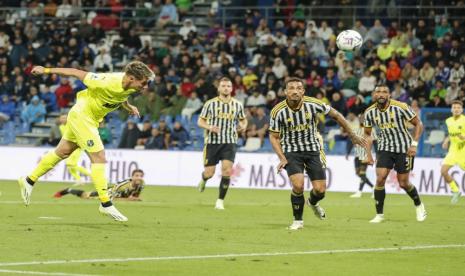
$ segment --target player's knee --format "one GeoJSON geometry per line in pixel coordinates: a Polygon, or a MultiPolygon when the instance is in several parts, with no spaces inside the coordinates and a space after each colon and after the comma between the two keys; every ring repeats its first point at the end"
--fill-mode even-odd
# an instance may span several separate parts
{"type": "Polygon", "coordinates": [[[410,188],[410,186],[409,181],[399,181],[399,185],[402,189],[406,190],[410,188]]]}
{"type": "Polygon", "coordinates": [[[209,179],[213,177],[214,173],[214,171],[205,171],[203,172],[203,176],[205,179],[209,179]]]}
{"type": "Polygon", "coordinates": [[[304,192],[304,186],[302,185],[303,186],[298,185],[294,185],[292,189],[294,193],[300,194],[304,192]]]}
{"type": "Polygon", "coordinates": [[[222,176],[231,176],[232,170],[232,168],[226,168],[222,169],[222,176]]]}

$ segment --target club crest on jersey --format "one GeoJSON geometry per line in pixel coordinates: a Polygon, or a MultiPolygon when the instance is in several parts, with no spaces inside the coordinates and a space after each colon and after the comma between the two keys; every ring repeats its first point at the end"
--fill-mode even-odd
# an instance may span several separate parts
{"type": "Polygon", "coordinates": [[[87,144],[88,147],[92,147],[94,145],[94,141],[93,140],[89,140],[88,139],[87,144]]]}

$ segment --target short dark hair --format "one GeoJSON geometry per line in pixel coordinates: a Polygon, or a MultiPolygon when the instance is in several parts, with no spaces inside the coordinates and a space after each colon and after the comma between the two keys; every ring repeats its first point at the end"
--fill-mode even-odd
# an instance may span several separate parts
{"type": "Polygon", "coordinates": [[[288,83],[293,82],[300,82],[304,87],[305,89],[305,82],[300,78],[295,77],[292,77],[288,78],[285,82],[284,86],[285,86],[286,89],[288,85],[288,83]]]}
{"type": "Polygon", "coordinates": [[[457,104],[463,107],[463,105],[464,105],[462,101],[458,100],[454,100],[451,102],[451,106],[455,104],[457,104]]]}
{"type": "Polygon", "coordinates": [[[137,173],[142,173],[144,176],[144,171],[141,169],[135,169],[134,171],[133,169],[131,176],[133,176],[137,173]]]}
{"type": "Polygon", "coordinates": [[[383,87],[388,89],[388,92],[390,92],[390,89],[388,85],[386,84],[379,84],[375,86],[374,90],[375,90],[379,88],[383,87]]]}

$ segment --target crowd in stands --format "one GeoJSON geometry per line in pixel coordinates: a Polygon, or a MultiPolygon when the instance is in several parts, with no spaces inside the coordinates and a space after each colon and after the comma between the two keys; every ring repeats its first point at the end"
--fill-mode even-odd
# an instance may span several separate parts
{"type": "Polygon", "coordinates": [[[23,11],[15,11],[0,18],[0,124],[17,116],[27,124],[43,121],[47,112],[59,111],[68,108],[84,85],[78,80],[51,75],[36,78],[30,75],[31,66],[39,64],[49,67],[70,67],[99,72],[120,70],[126,61],[137,59],[147,63],[157,75],[149,89],[130,99],[139,109],[143,119],[128,118],[122,111],[119,118],[127,122],[119,141],[119,148],[143,147],[153,149],[184,148],[189,142],[189,131],[183,122],[190,122],[192,116],[199,112],[204,102],[216,96],[216,87],[219,76],[228,76],[233,82],[233,96],[245,105],[250,123],[244,137],[266,138],[269,111],[278,102],[284,99],[283,83],[288,76],[296,76],[304,79],[307,85],[307,95],[321,99],[346,116],[350,113],[359,116],[372,101],[371,92],[377,84],[386,84],[391,88],[394,99],[411,104],[418,109],[425,107],[446,107],[454,100],[465,101],[464,62],[465,29],[463,20],[451,20],[444,15],[411,21],[380,21],[366,22],[358,20],[352,25],[336,19],[331,21],[306,19],[268,20],[257,10],[248,10],[240,23],[233,22],[224,27],[218,22],[212,24],[207,32],[198,32],[193,20],[186,16],[192,5],[191,1],[184,0],[122,1],[49,0],[45,1],[19,1],[21,5],[42,7],[48,16],[65,18],[81,11],[80,7],[91,5],[106,6],[110,8],[83,13],[81,20],[55,20],[29,21],[23,11]],[[355,53],[339,51],[334,40],[339,31],[351,28],[357,31],[365,38],[362,49],[355,53]],[[182,19],[182,25],[161,45],[153,46],[151,42],[140,38],[142,27],[161,28],[182,19]],[[145,20],[117,20],[118,26],[102,26],[101,17],[120,18],[124,6],[143,7],[144,11],[136,10],[145,20]],[[106,34],[108,30],[118,31],[119,39],[110,42],[106,34]],[[165,122],[164,118],[182,118],[182,120],[165,122]]]}

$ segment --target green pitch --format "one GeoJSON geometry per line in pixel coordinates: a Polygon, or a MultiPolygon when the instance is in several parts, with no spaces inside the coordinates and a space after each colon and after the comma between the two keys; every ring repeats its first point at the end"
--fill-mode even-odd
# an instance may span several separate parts
{"type": "Polygon", "coordinates": [[[117,207],[129,218],[129,223],[117,223],[97,213],[97,200],[82,200],[70,195],[60,199],[51,198],[54,192],[66,186],[59,184],[39,183],[34,191],[31,205],[27,208],[22,205],[16,182],[4,181],[0,184],[0,274],[10,275],[31,272],[49,275],[269,275],[372,275],[463,275],[465,258],[465,197],[456,207],[449,204],[450,197],[423,197],[428,213],[428,219],[422,223],[415,222],[415,211],[410,199],[404,195],[387,195],[385,209],[386,223],[375,225],[367,223],[374,215],[373,201],[367,193],[360,199],[349,198],[347,193],[328,193],[322,205],[326,209],[328,220],[318,221],[309,208],[304,211],[305,228],[294,233],[285,229],[292,222],[289,200],[289,192],[231,189],[225,203],[225,211],[213,210],[218,188],[208,188],[202,195],[194,188],[162,187],[147,187],[142,194],[143,202],[116,202],[117,207]]]}

